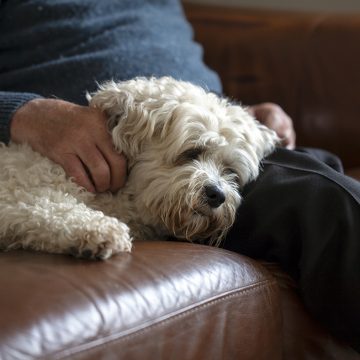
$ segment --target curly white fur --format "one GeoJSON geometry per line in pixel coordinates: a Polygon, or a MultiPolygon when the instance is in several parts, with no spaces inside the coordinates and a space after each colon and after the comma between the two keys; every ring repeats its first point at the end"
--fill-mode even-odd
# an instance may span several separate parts
{"type": "Polygon", "coordinates": [[[109,82],[101,85],[96,93],[88,97],[91,105],[107,113],[111,133],[116,149],[128,158],[129,174],[126,186],[115,195],[107,194],[92,194],[81,188],[68,178],[61,167],[33,151],[26,145],[1,145],[0,152],[0,249],[27,248],[55,253],[71,253],[76,256],[96,258],[106,258],[119,251],[131,251],[131,239],[156,239],[173,236],[190,240],[209,238],[216,245],[234,222],[236,211],[241,201],[239,190],[248,182],[257,177],[261,159],[273,150],[277,140],[275,133],[259,123],[248,114],[245,109],[189,83],[166,77],[158,79],[138,78],[121,83],[109,82]]]}

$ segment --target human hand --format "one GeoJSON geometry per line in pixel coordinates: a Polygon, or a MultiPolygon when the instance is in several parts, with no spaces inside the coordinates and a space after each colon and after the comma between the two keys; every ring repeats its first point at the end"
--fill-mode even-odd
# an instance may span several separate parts
{"type": "Polygon", "coordinates": [[[10,128],[11,140],[16,143],[27,143],[36,151],[61,165],[69,177],[73,178],[76,183],[91,192],[103,192],[109,190],[115,192],[124,185],[126,177],[126,160],[124,156],[116,152],[112,144],[111,137],[107,129],[105,116],[99,110],[56,99],[34,99],[25,104],[16,111],[12,119],[10,128]]]}
{"type": "Polygon", "coordinates": [[[252,106],[248,107],[248,112],[256,118],[260,122],[269,128],[275,131],[279,137],[283,146],[289,149],[295,149],[296,134],[293,126],[293,122],[291,118],[283,111],[281,107],[273,103],[262,103],[252,106]]]}

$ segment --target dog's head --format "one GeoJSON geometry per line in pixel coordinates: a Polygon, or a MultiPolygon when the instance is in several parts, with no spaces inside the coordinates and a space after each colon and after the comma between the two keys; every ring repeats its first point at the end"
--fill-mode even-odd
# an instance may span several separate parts
{"type": "Polygon", "coordinates": [[[166,228],[169,234],[190,240],[208,238],[217,244],[232,224],[241,201],[240,189],[248,182],[258,177],[260,160],[273,150],[277,139],[275,133],[259,123],[247,113],[245,109],[189,83],[178,81],[168,77],[157,79],[149,79],[141,78],[119,83],[110,82],[101,86],[91,99],[90,104],[106,112],[115,147],[127,156],[129,167],[129,186],[131,190],[136,211],[145,224],[166,228]]]}

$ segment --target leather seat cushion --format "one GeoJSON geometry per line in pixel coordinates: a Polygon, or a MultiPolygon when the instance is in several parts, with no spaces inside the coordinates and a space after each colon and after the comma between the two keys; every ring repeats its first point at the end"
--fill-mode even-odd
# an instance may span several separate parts
{"type": "Polygon", "coordinates": [[[281,313],[278,288],[274,278],[254,261],[236,254],[206,246],[171,242],[136,242],[132,253],[119,254],[107,261],[95,262],[75,259],[69,256],[53,255],[21,251],[2,253],[0,257],[0,285],[2,292],[0,299],[0,358],[4,360],[18,358],[57,358],[96,359],[104,358],[144,359],[146,354],[155,359],[190,359],[229,358],[254,359],[274,359],[279,357],[281,352],[281,313]]]}

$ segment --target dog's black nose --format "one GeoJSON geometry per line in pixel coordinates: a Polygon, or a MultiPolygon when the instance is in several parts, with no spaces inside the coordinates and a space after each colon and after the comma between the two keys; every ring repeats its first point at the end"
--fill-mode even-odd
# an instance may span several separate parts
{"type": "Polygon", "coordinates": [[[209,186],[205,186],[205,192],[206,200],[209,206],[213,208],[217,208],[218,207],[225,201],[225,195],[223,191],[219,186],[215,185],[207,185],[209,186]]]}

